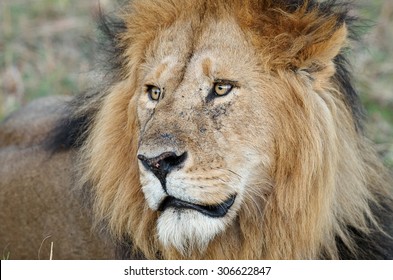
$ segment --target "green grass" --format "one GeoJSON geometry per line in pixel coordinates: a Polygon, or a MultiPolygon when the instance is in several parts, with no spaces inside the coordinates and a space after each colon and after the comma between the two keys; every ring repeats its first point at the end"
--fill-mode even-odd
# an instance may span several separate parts
{"type": "MultiPolygon", "coordinates": [[[[94,54],[93,45],[88,38],[94,37],[94,24],[92,19],[98,8],[97,1],[55,0],[2,0],[0,18],[0,119],[22,105],[34,99],[45,96],[58,94],[67,95],[75,94],[88,85],[88,73],[93,69],[92,62],[94,54]]],[[[104,0],[101,5],[105,8],[104,0]]]]}
{"type": "Polygon", "coordinates": [[[367,127],[367,132],[377,144],[377,148],[387,164],[393,168],[393,43],[393,1],[389,0],[379,0],[373,1],[359,0],[355,2],[362,8],[359,12],[360,17],[367,19],[370,27],[361,44],[355,48],[355,53],[353,56],[353,66],[357,80],[357,87],[364,105],[366,106],[368,120],[367,127]]]}
{"type": "Polygon", "coordinates": [[[1,260],[9,260],[10,258],[10,252],[4,252],[1,260]]]}

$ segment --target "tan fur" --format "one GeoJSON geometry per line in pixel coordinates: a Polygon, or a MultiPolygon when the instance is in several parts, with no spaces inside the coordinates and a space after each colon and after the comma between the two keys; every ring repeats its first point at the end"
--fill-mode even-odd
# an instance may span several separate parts
{"type": "MultiPolygon", "coordinates": [[[[336,28],[336,17],[321,18],[314,12],[307,12],[302,7],[292,14],[286,13],[271,1],[180,1],[134,1],[123,15],[127,28],[120,40],[126,48],[125,58],[127,67],[123,69],[125,79],[111,88],[102,105],[83,151],[82,163],[86,166],[81,183],[90,182],[95,193],[94,210],[97,220],[107,222],[113,234],[119,237],[128,237],[147,258],[156,258],[157,254],[170,259],[184,258],[231,259],[311,259],[320,257],[322,252],[327,258],[339,258],[334,237],[339,235],[350,249],[355,246],[344,226],[350,225],[363,232],[367,232],[367,219],[375,223],[368,202],[377,200],[378,195],[388,196],[387,180],[382,167],[366,140],[357,133],[350,110],[345,104],[343,94],[331,79],[335,69],[332,60],[347,43],[346,25],[336,28]],[[194,164],[209,173],[208,160],[218,160],[205,151],[209,150],[224,157],[231,153],[240,153],[239,147],[250,141],[271,160],[252,173],[236,218],[232,219],[225,231],[217,235],[202,252],[196,249],[184,255],[173,248],[163,247],[157,239],[156,221],[160,213],[152,210],[147,206],[139,179],[137,158],[138,140],[146,120],[137,116],[137,110],[146,105],[140,101],[144,84],[162,83],[168,90],[140,141],[151,141],[151,145],[160,145],[153,136],[168,131],[174,133],[184,146],[176,148],[194,152],[194,164]],[[195,56],[203,56],[206,49],[211,51],[220,63],[213,71],[208,60],[201,64],[201,71],[207,76],[210,70],[237,81],[248,80],[239,93],[242,109],[235,108],[230,112],[234,117],[224,116],[222,134],[226,139],[236,139],[238,146],[229,148],[210,134],[205,138],[200,138],[209,149],[198,146],[197,128],[206,124],[194,113],[200,109],[195,101],[179,101],[181,92],[189,99],[195,99],[195,84],[199,74],[188,69],[187,63],[195,56]],[[177,65],[166,73],[160,59],[176,54],[177,65]],[[178,118],[179,112],[187,109],[189,118],[186,124],[178,118]],[[263,128],[256,124],[259,118],[265,121],[263,128]],[[226,125],[237,130],[225,129],[226,125]]],[[[221,201],[229,192],[219,193],[209,192],[208,196],[199,195],[202,201],[212,200],[221,201]]]]}
{"type": "Polygon", "coordinates": [[[42,145],[56,122],[63,113],[64,107],[69,98],[51,97],[34,102],[10,116],[0,126],[0,200],[0,258],[5,259],[13,259],[48,260],[50,256],[51,242],[53,242],[53,259],[106,259],[114,257],[114,250],[109,248],[106,243],[91,230],[91,219],[89,215],[72,192],[72,154],[68,152],[53,154],[47,151],[42,145]]]}

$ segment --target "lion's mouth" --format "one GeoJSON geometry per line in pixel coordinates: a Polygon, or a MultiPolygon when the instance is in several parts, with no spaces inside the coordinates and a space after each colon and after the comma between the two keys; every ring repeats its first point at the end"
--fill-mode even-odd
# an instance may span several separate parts
{"type": "Polygon", "coordinates": [[[166,197],[161,204],[158,210],[160,211],[164,211],[168,208],[185,209],[191,209],[199,212],[205,215],[213,218],[217,218],[224,217],[228,212],[234,203],[236,196],[237,195],[233,195],[223,202],[219,204],[213,205],[201,205],[195,204],[178,199],[172,196],[166,197]]]}

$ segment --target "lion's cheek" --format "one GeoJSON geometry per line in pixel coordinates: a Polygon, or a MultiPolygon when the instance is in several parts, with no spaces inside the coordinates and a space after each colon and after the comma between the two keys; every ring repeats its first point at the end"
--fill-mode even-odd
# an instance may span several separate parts
{"type": "Polygon", "coordinates": [[[140,174],[140,181],[142,186],[142,191],[147,204],[152,211],[157,211],[159,207],[160,204],[165,196],[165,193],[163,189],[160,184],[159,180],[152,175],[152,174],[141,171],[140,174]]]}

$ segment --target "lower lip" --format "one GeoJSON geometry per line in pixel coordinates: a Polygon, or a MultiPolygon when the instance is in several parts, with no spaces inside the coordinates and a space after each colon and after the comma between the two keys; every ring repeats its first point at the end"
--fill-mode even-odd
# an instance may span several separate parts
{"type": "Polygon", "coordinates": [[[235,199],[236,199],[236,195],[231,195],[227,200],[220,204],[214,205],[199,205],[184,201],[171,196],[166,197],[159,207],[159,211],[164,211],[168,208],[183,209],[189,209],[197,211],[209,217],[214,218],[220,218],[225,216],[234,203],[235,199]]]}

